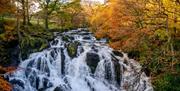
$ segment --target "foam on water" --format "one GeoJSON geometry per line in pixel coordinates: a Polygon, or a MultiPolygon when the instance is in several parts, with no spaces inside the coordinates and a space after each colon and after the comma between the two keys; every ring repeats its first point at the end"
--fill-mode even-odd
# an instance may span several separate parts
{"type": "Polygon", "coordinates": [[[119,52],[121,56],[114,53],[114,50],[106,45],[106,40],[104,39],[100,40],[96,40],[92,33],[85,31],[80,30],[73,30],[68,32],[60,33],[56,33],[56,38],[50,43],[50,47],[40,52],[34,53],[29,56],[29,58],[20,63],[19,68],[14,72],[6,76],[12,84],[14,91],[154,91],[148,77],[141,71],[141,67],[138,62],[132,59],[129,59],[125,53],[119,52]],[[78,42],[77,52],[74,57],[70,57],[67,49],[67,45],[74,42],[78,42]],[[67,36],[66,40],[62,39],[67,36]]]}

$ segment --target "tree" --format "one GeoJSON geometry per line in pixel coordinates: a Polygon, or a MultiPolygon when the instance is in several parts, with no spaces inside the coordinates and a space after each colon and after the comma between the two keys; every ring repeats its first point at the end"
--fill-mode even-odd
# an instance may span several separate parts
{"type": "Polygon", "coordinates": [[[39,3],[44,12],[44,19],[45,29],[48,30],[49,29],[48,24],[49,19],[49,15],[52,14],[53,10],[54,11],[57,4],[58,2],[59,4],[59,0],[39,0],[39,3]]]}
{"type": "Polygon", "coordinates": [[[14,10],[14,5],[13,0],[0,0],[0,14],[10,12],[8,13],[12,13],[16,10],[14,10]]]}

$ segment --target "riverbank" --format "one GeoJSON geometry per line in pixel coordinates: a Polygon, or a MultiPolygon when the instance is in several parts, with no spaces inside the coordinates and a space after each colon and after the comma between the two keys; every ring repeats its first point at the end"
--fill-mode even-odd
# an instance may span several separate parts
{"type": "Polygon", "coordinates": [[[54,31],[58,31],[60,32],[62,30],[55,29],[52,31],[45,31],[43,27],[33,24],[34,25],[30,25],[28,31],[23,29],[23,27],[22,25],[19,31],[20,32],[20,36],[19,36],[15,26],[16,26],[15,20],[6,19],[2,21],[0,21],[0,69],[1,67],[0,72],[1,76],[0,79],[0,89],[3,91],[11,91],[11,85],[4,79],[3,74],[7,73],[10,71],[5,69],[14,68],[15,71],[15,68],[19,65],[20,61],[26,59],[29,55],[31,53],[41,51],[45,48],[49,47],[49,41],[51,41],[54,37],[53,33],[54,31]]]}

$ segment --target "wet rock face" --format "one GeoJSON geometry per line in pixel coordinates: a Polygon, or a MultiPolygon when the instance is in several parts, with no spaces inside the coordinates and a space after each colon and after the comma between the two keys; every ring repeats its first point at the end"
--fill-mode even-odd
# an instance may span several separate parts
{"type": "Polygon", "coordinates": [[[99,55],[95,53],[87,53],[86,58],[87,65],[89,66],[92,72],[93,73],[94,73],[97,66],[100,60],[99,55]]]}
{"type": "Polygon", "coordinates": [[[24,82],[21,82],[23,81],[16,79],[14,79],[10,81],[10,83],[18,85],[23,88],[24,88],[24,82]]]}
{"type": "Polygon", "coordinates": [[[85,40],[90,40],[92,38],[88,36],[86,36],[82,38],[85,40]]]}
{"type": "Polygon", "coordinates": [[[123,57],[123,54],[121,52],[114,50],[113,53],[117,56],[123,57]]]}
{"type": "Polygon", "coordinates": [[[57,87],[53,90],[56,91],[63,91],[61,87],[57,87]]]}

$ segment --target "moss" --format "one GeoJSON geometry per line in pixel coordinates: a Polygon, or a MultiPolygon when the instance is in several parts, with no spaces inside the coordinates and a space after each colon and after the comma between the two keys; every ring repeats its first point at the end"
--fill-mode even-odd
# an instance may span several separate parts
{"type": "Polygon", "coordinates": [[[155,86],[155,89],[154,87],[155,91],[180,91],[180,75],[168,73],[167,73],[165,74],[164,74],[158,77],[158,79],[153,82],[155,86]]]}
{"type": "Polygon", "coordinates": [[[25,59],[26,59],[29,54],[35,52],[41,51],[49,46],[49,44],[47,38],[36,37],[30,36],[29,35],[27,36],[22,38],[21,42],[21,46],[22,58],[25,59]]]}
{"type": "Polygon", "coordinates": [[[76,56],[79,43],[77,42],[72,42],[74,43],[69,43],[67,47],[67,49],[69,56],[73,58],[74,57],[76,56]]]}

